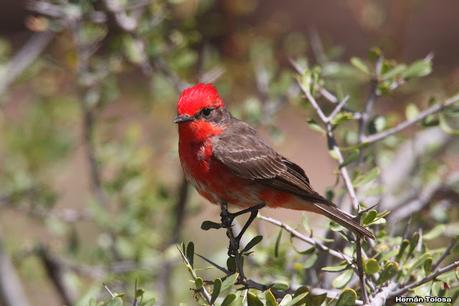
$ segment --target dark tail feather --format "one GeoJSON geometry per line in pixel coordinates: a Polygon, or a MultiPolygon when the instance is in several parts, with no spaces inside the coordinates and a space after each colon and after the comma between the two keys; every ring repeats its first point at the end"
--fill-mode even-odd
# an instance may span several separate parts
{"type": "Polygon", "coordinates": [[[335,207],[328,204],[314,203],[314,204],[323,214],[339,224],[352,231],[359,235],[367,237],[372,239],[376,239],[373,233],[359,224],[348,214],[335,207]]]}

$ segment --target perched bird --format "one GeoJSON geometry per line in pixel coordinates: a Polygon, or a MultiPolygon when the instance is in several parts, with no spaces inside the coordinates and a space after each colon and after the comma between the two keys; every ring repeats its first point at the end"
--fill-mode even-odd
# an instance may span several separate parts
{"type": "Polygon", "coordinates": [[[198,84],[183,90],[177,104],[177,116],[174,122],[178,124],[179,140],[179,156],[184,173],[189,182],[196,188],[198,192],[212,203],[219,204],[223,202],[244,208],[251,207],[261,203],[269,207],[280,207],[317,213],[326,216],[336,222],[359,235],[374,238],[373,234],[354,220],[352,216],[341,210],[333,203],[314,191],[307,176],[302,168],[278,153],[261,139],[254,128],[232,116],[214,86],[210,84],[198,84]]]}

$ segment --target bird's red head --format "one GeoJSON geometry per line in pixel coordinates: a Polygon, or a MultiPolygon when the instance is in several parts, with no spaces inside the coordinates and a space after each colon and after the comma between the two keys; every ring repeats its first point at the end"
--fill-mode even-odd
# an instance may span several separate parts
{"type": "Polygon", "coordinates": [[[216,108],[224,107],[224,104],[215,87],[211,84],[200,83],[194,86],[184,89],[178,101],[177,106],[177,116],[194,116],[204,109],[209,108],[215,109],[216,108]]]}
{"type": "Polygon", "coordinates": [[[177,118],[173,121],[179,125],[179,134],[181,141],[200,142],[220,133],[224,129],[221,124],[228,115],[224,104],[215,87],[211,84],[206,84],[200,83],[184,90],[183,91],[177,103],[177,118]]]}

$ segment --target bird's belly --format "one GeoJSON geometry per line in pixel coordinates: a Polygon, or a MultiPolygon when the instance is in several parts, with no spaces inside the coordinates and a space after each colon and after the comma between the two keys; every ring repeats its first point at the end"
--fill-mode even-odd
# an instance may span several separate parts
{"type": "Polygon", "coordinates": [[[184,152],[180,150],[182,166],[187,179],[196,189],[201,195],[214,204],[219,204],[225,202],[240,207],[248,207],[263,203],[270,207],[281,207],[293,209],[306,210],[311,206],[301,199],[289,193],[276,190],[266,186],[257,181],[245,179],[238,176],[223,164],[212,158],[211,149],[210,145],[197,147],[193,154],[183,154],[184,152]]]}

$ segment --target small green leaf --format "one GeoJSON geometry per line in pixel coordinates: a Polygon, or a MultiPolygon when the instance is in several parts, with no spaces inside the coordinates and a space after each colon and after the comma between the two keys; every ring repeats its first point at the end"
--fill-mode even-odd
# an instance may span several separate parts
{"type": "Polygon", "coordinates": [[[318,255],[315,253],[311,255],[304,261],[303,267],[304,265],[304,269],[308,269],[312,267],[316,262],[318,258],[318,255]]]}
{"type": "Polygon", "coordinates": [[[434,239],[438,237],[443,233],[444,233],[446,227],[444,224],[440,224],[436,226],[431,230],[427,233],[423,235],[423,239],[426,240],[430,240],[434,239]]]}
{"type": "Polygon", "coordinates": [[[276,299],[272,293],[271,290],[266,290],[265,293],[266,306],[278,306],[276,299]]]}
{"type": "Polygon", "coordinates": [[[430,59],[423,59],[421,60],[415,61],[415,62],[408,66],[406,70],[405,69],[401,75],[401,76],[406,79],[410,78],[421,77],[425,76],[431,73],[432,69],[432,64],[430,59]]]}
{"type": "Polygon", "coordinates": [[[257,236],[256,236],[250,240],[241,252],[241,253],[245,253],[247,252],[256,245],[262,241],[263,237],[264,236],[259,235],[257,236]]]}
{"type": "Polygon", "coordinates": [[[382,55],[382,50],[380,48],[374,47],[375,48],[371,48],[368,52],[368,57],[371,61],[375,61],[379,59],[382,55]]]}
{"type": "Polygon", "coordinates": [[[250,306],[263,306],[263,304],[259,298],[258,297],[258,296],[251,292],[248,292],[247,297],[247,305],[250,306]]]}
{"type": "Polygon", "coordinates": [[[365,74],[369,74],[369,69],[365,63],[359,58],[355,57],[352,57],[351,60],[350,59],[352,65],[359,70],[365,73],[365,74]]]}
{"type": "Polygon", "coordinates": [[[284,296],[279,305],[280,306],[287,306],[289,302],[290,303],[292,300],[292,296],[289,294],[288,294],[284,296]]]}
{"type": "Polygon", "coordinates": [[[389,280],[393,277],[395,276],[399,269],[399,267],[398,263],[394,262],[387,262],[384,267],[382,271],[378,280],[378,283],[381,284],[389,280]]]}
{"type": "Polygon", "coordinates": [[[193,242],[189,242],[186,249],[186,256],[191,266],[193,267],[194,261],[194,244],[193,242]]]}
{"type": "Polygon", "coordinates": [[[123,299],[120,297],[113,297],[111,301],[106,305],[109,306],[123,306],[124,304],[123,299]]]}
{"type": "Polygon", "coordinates": [[[343,271],[348,268],[348,263],[346,261],[342,261],[339,265],[333,266],[327,266],[322,268],[323,271],[332,272],[339,272],[343,271]]]}
{"type": "Polygon", "coordinates": [[[227,296],[226,297],[223,301],[221,305],[222,306],[229,306],[235,301],[237,297],[236,294],[232,293],[227,296]]]}
{"type": "Polygon", "coordinates": [[[356,305],[357,294],[356,293],[353,289],[347,288],[343,290],[336,304],[336,306],[352,306],[356,305]]]}
{"type": "Polygon", "coordinates": [[[313,119],[310,119],[306,121],[308,125],[311,129],[324,135],[326,134],[325,130],[313,119]]]}
{"type": "Polygon", "coordinates": [[[286,282],[282,281],[279,281],[275,282],[272,286],[272,288],[276,290],[283,291],[287,290],[289,288],[289,284],[286,282]]]}
{"type": "Polygon", "coordinates": [[[210,229],[218,229],[222,228],[222,225],[219,223],[214,222],[207,220],[201,223],[201,229],[206,231],[210,229]]]}
{"type": "Polygon", "coordinates": [[[373,209],[365,213],[365,214],[363,218],[363,223],[364,225],[368,225],[373,221],[374,221],[377,216],[377,211],[373,209]]]}
{"type": "Polygon", "coordinates": [[[404,239],[401,244],[399,250],[398,254],[396,256],[396,260],[399,261],[402,257],[404,252],[410,243],[410,241],[406,239],[404,239]]]}
{"type": "Polygon", "coordinates": [[[428,257],[424,262],[423,267],[426,275],[429,275],[432,271],[432,257],[428,257]]]}
{"type": "Polygon", "coordinates": [[[335,126],[337,126],[345,122],[353,119],[354,117],[355,116],[351,113],[349,112],[340,112],[333,118],[331,123],[335,126]]]}
{"type": "Polygon", "coordinates": [[[195,280],[195,283],[196,289],[201,289],[203,286],[203,279],[201,277],[197,277],[195,280]]]}
{"type": "Polygon", "coordinates": [[[378,177],[380,173],[380,169],[377,167],[375,167],[368,172],[359,174],[353,181],[354,187],[359,187],[374,180],[378,177]]]}
{"type": "Polygon", "coordinates": [[[384,80],[388,80],[393,78],[396,77],[400,77],[402,73],[406,70],[407,66],[403,64],[399,65],[397,65],[394,67],[390,69],[382,75],[382,79],[384,80]]]}
{"type": "Polygon", "coordinates": [[[276,259],[279,255],[279,247],[282,235],[283,230],[284,229],[280,228],[276,239],[274,250],[274,256],[276,259]]]}
{"type": "Polygon", "coordinates": [[[234,257],[228,257],[227,262],[227,268],[230,272],[235,273],[236,271],[236,262],[234,257]]]}
{"type": "Polygon", "coordinates": [[[287,306],[297,306],[304,305],[306,304],[305,300],[306,298],[309,294],[309,292],[305,292],[303,293],[298,295],[292,298],[293,299],[284,305],[287,306]]]}
{"type": "Polygon", "coordinates": [[[371,258],[367,260],[365,264],[365,270],[367,273],[367,274],[371,275],[376,273],[379,272],[380,268],[378,263],[376,259],[372,258],[371,258]]]}
{"type": "Polygon", "coordinates": [[[352,278],[354,273],[353,270],[350,269],[345,271],[334,279],[332,283],[333,287],[336,288],[340,289],[345,287],[349,282],[352,278]]]}
{"type": "Polygon", "coordinates": [[[409,104],[408,104],[406,108],[405,113],[407,120],[413,120],[419,115],[419,111],[418,107],[415,104],[411,103],[409,104]]]}
{"type": "Polygon", "coordinates": [[[318,295],[314,295],[310,293],[310,294],[307,295],[305,301],[306,302],[305,305],[312,306],[321,306],[327,297],[327,293],[325,293],[318,295]]]}
{"type": "Polygon", "coordinates": [[[211,304],[213,304],[215,302],[219,295],[221,290],[222,284],[222,283],[221,279],[216,279],[214,282],[213,290],[211,296],[211,304]]]}
{"type": "Polygon", "coordinates": [[[222,282],[221,289],[220,291],[223,293],[227,291],[233,286],[236,281],[238,277],[238,276],[237,272],[226,277],[222,282]]]}

